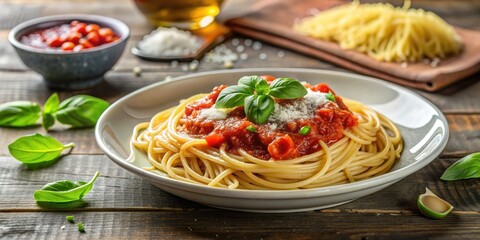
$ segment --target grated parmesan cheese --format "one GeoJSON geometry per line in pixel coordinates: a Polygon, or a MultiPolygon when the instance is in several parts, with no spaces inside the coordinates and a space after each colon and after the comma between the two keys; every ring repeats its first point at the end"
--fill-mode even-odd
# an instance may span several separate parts
{"type": "Polygon", "coordinates": [[[144,36],[142,40],[138,43],[138,47],[147,54],[157,56],[179,56],[195,54],[201,46],[201,41],[199,37],[193,35],[189,32],[180,30],[176,28],[166,28],[160,27],[144,36]]]}
{"type": "Polygon", "coordinates": [[[218,109],[213,106],[210,108],[206,109],[202,109],[199,114],[199,117],[207,119],[216,120],[221,120],[226,119],[227,115],[227,111],[226,113],[225,109],[218,109]]]}
{"type": "Polygon", "coordinates": [[[288,122],[299,119],[306,119],[314,117],[314,110],[328,101],[325,93],[310,91],[312,90],[308,89],[308,93],[301,99],[294,101],[293,104],[281,104],[275,103],[275,108],[272,114],[270,115],[268,120],[270,129],[274,130],[279,126],[283,125],[288,122]]]}

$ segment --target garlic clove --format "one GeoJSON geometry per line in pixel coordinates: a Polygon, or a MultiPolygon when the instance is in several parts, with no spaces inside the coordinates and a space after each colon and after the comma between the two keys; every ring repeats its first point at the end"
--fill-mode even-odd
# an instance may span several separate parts
{"type": "Polygon", "coordinates": [[[417,205],[421,213],[426,216],[433,219],[440,219],[446,216],[453,210],[453,206],[444,200],[440,198],[432,192],[426,187],[426,192],[418,196],[417,205]]]}

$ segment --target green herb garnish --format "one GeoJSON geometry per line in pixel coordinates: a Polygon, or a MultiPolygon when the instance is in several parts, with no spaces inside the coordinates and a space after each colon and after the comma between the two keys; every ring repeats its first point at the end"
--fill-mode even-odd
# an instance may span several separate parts
{"type": "Polygon", "coordinates": [[[37,103],[28,101],[15,101],[11,102],[0,104],[0,127],[26,127],[36,125],[37,122],[40,116],[41,111],[40,107],[37,103]]]}
{"type": "Polygon", "coordinates": [[[62,203],[67,203],[81,200],[91,189],[93,186],[93,184],[99,175],[97,171],[92,179],[88,182],[79,181],[77,182],[73,182],[69,180],[63,180],[50,183],[47,184],[39,190],[35,191],[34,197],[37,202],[62,203]]]}
{"type": "Polygon", "coordinates": [[[308,126],[303,126],[299,131],[300,134],[302,135],[306,135],[310,132],[311,128],[308,126]]]}
{"type": "Polygon", "coordinates": [[[294,79],[290,78],[279,78],[273,81],[270,85],[263,79],[257,76],[246,76],[239,79],[238,85],[231,86],[224,89],[219,95],[215,104],[215,108],[230,108],[240,106],[244,106],[245,114],[249,120],[258,124],[264,124],[274,109],[274,101],[273,97],[281,99],[293,99],[302,97],[307,94],[307,90],[301,83],[294,79]]]}
{"type": "Polygon", "coordinates": [[[47,135],[46,136],[36,133],[38,134],[29,135],[21,137],[17,139],[12,143],[8,147],[10,154],[16,159],[24,164],[30,168],[36,168],[48,166],[54,163],[60,156],[63,150],[74,147],[74,143],[71,143],[64,145],[54,138],[47,135]]]}
{"type": "Polygon", "coordinates": [[[69,215],[71,216],[66,216],[66,220],[71,223],[74,223],[74,216],[69,215]]]}
{"type": "Polygon", "coordinates": [[[480,151],[466,156],[462,158],[453,164],[448,168],[446,170],[441,177],[442,180],[449,181],[464,179],[476,178],[480,178],[480,151]]]}
{"type": "Polygon", "coordinates": [[[42,114],[42,125],[47,132],[49,128],[54,125],[55,121],[54,115],[53,115],[58,109],[60,102],[60,101],[59,97],[57,93],[53,93],[47,100],[44,105],[44,108],[42,114]]]}
{"type": "MultiPolygon", "coordinates": [[[[70,125],[73,127],[90,127],[95,125],[101,115],[110,104],[104,100],[94,97],[86,95],[80,95],[74,96],[60,103],[59,97],[57,93],[53,93],[45,102],[42,114],[42,125],[47,132],[54,124],[56,120],[64,124],[70,125]]],[[[26,127],[36,125],[37,122],[40,116],[41,110],[38,103],[27,101],[16,101],[0,104],[0,127],[26,127]]]]}
{"type": "Polygon", "coordinates": [[[336,100],[335,96],[330,90],[325,96],[327,99],[333,102],[337,101],[336,100]]]}
{"type": "Polygon", "coordinates": [[[252,125],[250,125],[246,127],[246,130],[250,132],[257,133],[257,132],[256,128],[252,125]]]}
{"type": "Polygon", "coordinates": [[[78,231],[82,233],[85,233],[84,224],[81,222],[80,221],[77,225],[78,227],[78,231]]]}
{"type": "Polygon", "coordinates": [[[94,126],[103,112],[108,108],[109,104],[107,101],[94,97],[86,95],[78,95],[67,99],[60,104],[57,110],[54,115],[57,120],[62,123],[74,127],[89,127],[94,126]]]}

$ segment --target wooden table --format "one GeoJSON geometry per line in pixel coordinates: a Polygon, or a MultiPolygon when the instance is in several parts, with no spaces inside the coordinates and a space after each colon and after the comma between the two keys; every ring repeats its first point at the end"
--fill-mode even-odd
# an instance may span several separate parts
{"type": "MultiPolygon", "coordinates": [[[[437,105],[447,115],[451,133],[449,143],[440,157],[421,170],[384,190],[344,205],[328,209],[301,213],[281,214],[260,214],[239,212],[216,209],[178,198],[162,191],[116,165],[101,152],[94,139],[94,129],[69,129],[56,125],[50,134],[65,143],[72,142],[77,143],[72,153],[51,167],[34,171],[28,170],[8,154],[7,145],[20,136],[36,132],[45,133],[42,128],[16,129],[0,128],[0,238],[43,239],[88,239],[101,238],[124,239],[158,238],[173,239],[320,239],[404,239],[408,238],[469,239],[478,239],[480,235],[480,179],[446,182],[439,179],[444,170],[455,161],[469,153],[480,151],[480,73],[454,86],[437,93],[418,92],[437,105]],[[98,170],[101,174],[90,194],[84,199],[89,203],[87,207],[70,211],[57,211],[38,207],[33,198],[33,192],[49,182],[63,179],[82,180],[88,179],[98,170]],[[454,205],[454,212],[443,220],[430,220],[419,214],[416,205],[416,197],[424,191],[426,186],[454,205]],[[86,233],[78,233],[76,226],[65,221],[65,215],[72,215],[85,223],[86,233]]],[[[9,0],[0,2],[0,103],[17,100],[30,100],[42,103],[54,92],[46,88],[39,75],[26,68],[20,61],[7,41],[7,35],[10,28],[21,21],[40,16],[67,13],[91,13],[115,17],[125,22],[131,27],[132,33],[128,48],[113,70],[106,75],[105,82],[95,88],[79,91],[59,91],[61,99],[81,93],[97,96],[112,102],[132,91],[162,80],[167,76],[178,76],[190,73],[182,70],[181,64],[173,68],[169,63],[158,63],[142,61],[131,54],[129,48],[151,29],[129,0],[79,1],[43,1],[9,0]],[[141,77],[135,77],[131,69],[139,65],[143,70],[141,77]]],[[[247,48],[248,60],[235,63],[235,68],[254,67],[300,67],[348,71],[322,61],[264,44],[260,52],[247,48]],[[261,53],[266,53],[269,59],[261,60],[257,56],[261,53]],[[277,57],[278,51],[284,51],[285,57],[277,57]]],[[[414,1],[414,6],[435,11],[449,22],[459,26],[480,30],[480,1],[414,1]]],[[[202,61],[198,71],[222,69],[222,65],[202,61]]],[[[233,49],[231,39],[246,40],[240,36],[234,35],[226,41],[226,45],[233,49]]]]}

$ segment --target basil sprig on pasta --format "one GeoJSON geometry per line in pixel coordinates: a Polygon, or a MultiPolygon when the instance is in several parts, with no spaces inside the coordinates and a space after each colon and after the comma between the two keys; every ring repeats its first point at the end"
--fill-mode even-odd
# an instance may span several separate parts
{"type": "Polygon", "coordinates": [[[215,108],[231,108],[239,106],[244,106],[245,113],[248,119],[254,123],[261,124],[267,122],[268,118],[274,110],[274,98],[283,99],[293,99],[302,97],[307,94],[306,88],[299,82],[295,79],[291,78],[277,78],[269,85],[265,80],[258,76],[244,76],[238,80],[238,85],[230,86],[221,91],[215,104],[215,108]]]}

